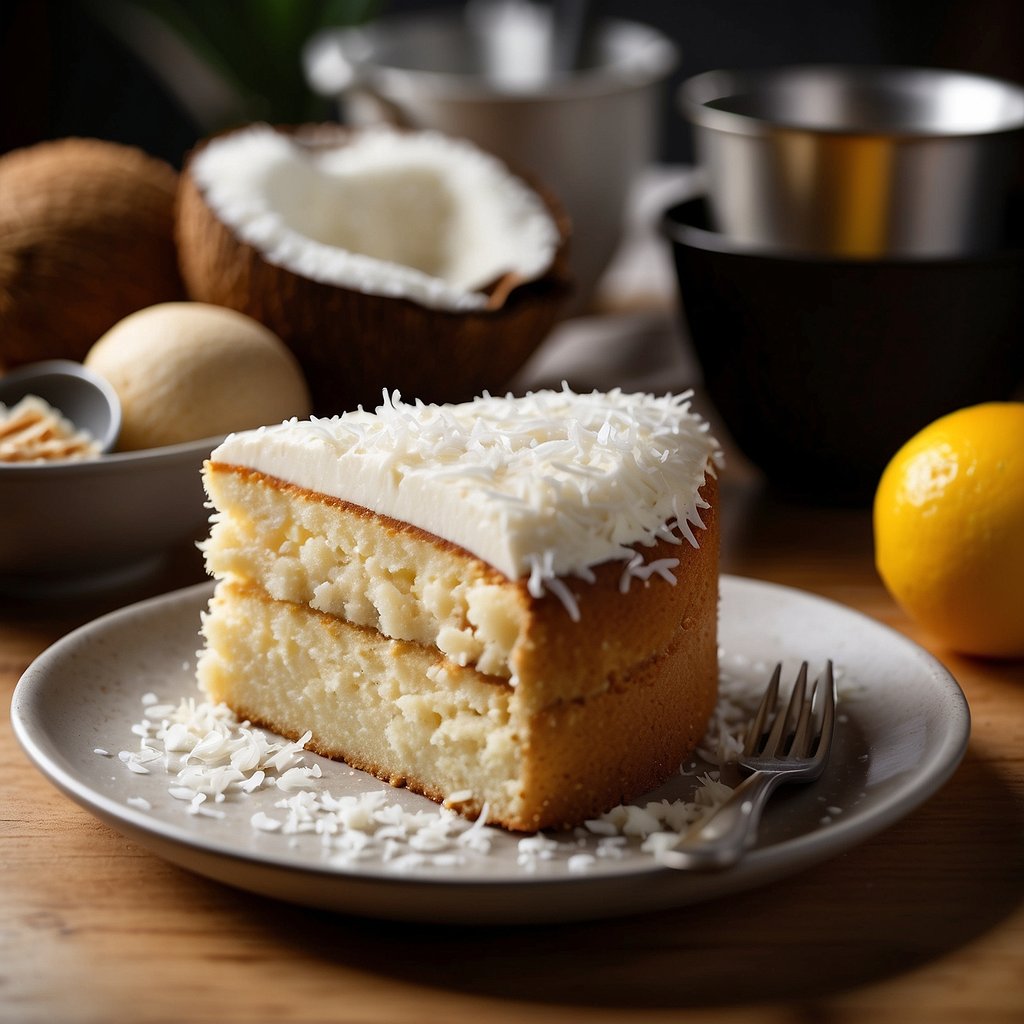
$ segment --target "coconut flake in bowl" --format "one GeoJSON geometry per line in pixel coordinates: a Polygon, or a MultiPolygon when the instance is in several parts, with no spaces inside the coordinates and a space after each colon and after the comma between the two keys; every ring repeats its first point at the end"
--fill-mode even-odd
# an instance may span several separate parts
{"type": "Polygon", "coordinates": [[[97,440],[87,432],[78,428],[47,402],[31,393],[9,407],[0,404],[0,463],[39,463],[96,458],[100,453],[100,446],[97,440]]]}

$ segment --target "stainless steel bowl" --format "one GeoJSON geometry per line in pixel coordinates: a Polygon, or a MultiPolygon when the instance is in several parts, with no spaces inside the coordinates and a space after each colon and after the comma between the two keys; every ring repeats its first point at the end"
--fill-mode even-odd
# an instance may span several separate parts
{"type": "Polygon", "coordinates": [[[550,188],[567,208],[574,229],[570,257],[579,306],[586,302],[620,242],[630,189],[655,154],[660,86],[676,65],[677,49],[667,37],[647,25],[621,20],[601,20],[594,27],[591,47],[582,65],[562,70],[553,61],[555,42],[551,8],[511,1],[506,3],[468,4],[460,14],[423,13],[382,19],[365,28],[323,31],[308,42],[304,54],[307,76],[316,91],[339,98],[346,121],[353,124],[388,122],[464,137],[550,188]]]}
{"type": "Polygon", "coordinates": [[[680,107],[694,126],[698,159],[706,173],[708,195],[716,227],[737,242],[853,257],[910,256],[956,256],[984,251],[996,244],[1019,155],[1024,121],[1024,89],[999,80],[955,71],[888,67],[808,66],[752,71],[712,71],[684,81],[679,94],[680,107]]]}

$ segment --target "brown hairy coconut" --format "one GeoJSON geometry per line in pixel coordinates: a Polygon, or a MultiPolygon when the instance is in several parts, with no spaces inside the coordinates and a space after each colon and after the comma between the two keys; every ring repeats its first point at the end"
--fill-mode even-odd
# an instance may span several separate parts
{"type": "Polygon", "coordinates": [[[180,267],[190,298],[233,308],[265,324],[292,349],[308,378],[317,414],[330,415],[359,405],[376,406],[384,388],[428,401],[461,401],[487,389],[501,389],[555,324],[569,290],[567,262],[568,223],[556,199],[524,183],[497,160],[468,144],[432,133],[366,129],[351,131],[331,125],[283,129],[254,125],[207,140],[190,155],[180,181],[176,230],[180,267]]]}
{"type": "Polygon", "coordinates": [[[8,366],[49,358],[82,359],[93,343],[120,319],[143,307],[184,296],[173,241],[173,206],[178,174],[169,165],[134,148],[94,139],[70,138],[13,151],[0,158],[0,360],[8,366]]]}

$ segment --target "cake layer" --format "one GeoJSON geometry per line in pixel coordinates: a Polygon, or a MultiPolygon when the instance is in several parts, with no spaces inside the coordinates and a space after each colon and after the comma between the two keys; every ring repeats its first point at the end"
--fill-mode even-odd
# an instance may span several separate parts
{"type": "Polygon", "coordinates": [[[666,648],[682,626],[694,646],[713,655],[716,620],[718,530],[715,479],[709,479],[704,488],[708,502],[699,547],[662,540],[644,552],[650,561],[676,563],[665,569],[672,582],[656,573],[646,580],[624,575],[619,561],[596,567],[591,580],[566,580],[581,616],[573,622],[561,600],[550,593],[533,599],[524,581],[512,582],[465,551],[424,532],[335,499],[315,494],[249,470],[210,462],[204,471],[207,489],[218,510],[204,551],[211,574],[260,586],[272,598],[303,604],[395,638],[437,648],[456,664],[474,666],[484,674],[512,680],[530,710],[540,710],[559,702],[590,697],[609,687],[609,681],[666,648]]]}
{"type": "Polygon", "coordinates": [[[259,584],[272,598],[303,604],[380,632],[386,636],[436,647],[456,664],[472,665],[485,674],[509,678],[511,648],[525,629],[528,597],[524,590],[481,561],[416,529],[371,513],[359,507],[289,485],[253,471],[214,463],[203,472],[207,491],[217,510],[213,517],[210,537],[202,544],[209,573],[259,584]]]}
{"type": "Polygon", "coordinates": [[[220,582],[202,623],[206,644],[198,663],[198,681],[212,700],[224,702],[240,716],[293,739],[312,729],[310,749],[329,757],[340,758],[395,785],[405,785],[438,801],[448,794],[473,790],[472,809],[475,813],[486,799],[499,817],[512,816],[521,769],[521,751],[510,705],[512,689],[506,684],[449,662],[437,652],[414,643],[390,640],[368,630],[288,602],[271,600],[256,588],[220,582]]]}
{"type": "Polygon", "coordinates": [[[524,706],[519,689],[450,662],[422,645],[394,640],[299,605],[269,599],[258,588],[220,582],[202,626],[207,645],[199,661],[199,681],[212,699],[224,701],[241,716],[293,739],[312,729],[310,748],[438,800],[469,791],[458,808],[473,817],[487,805],[488,821],[523,831],[572,825],[639,795],[669,776],[696,746],[715,703],[717,678],[714,651],[679,628],[668,647],[627,672],[607,680],[602,692],[589,700],[564,702],[536,712],[524,706]]]}

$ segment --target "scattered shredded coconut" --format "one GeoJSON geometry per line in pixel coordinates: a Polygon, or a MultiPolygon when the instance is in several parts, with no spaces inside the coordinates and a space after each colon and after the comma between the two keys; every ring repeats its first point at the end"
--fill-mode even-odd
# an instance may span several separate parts
{"type": "Polygon", "coordinates": [[[608,859],[620,859],[625,855],[628,841],[625,836],[615,836],[611,837],[603,837],[597,841],[596,853],[597,857],[608,859]]]}
{"type": "Polygon", "coordinates": [[[258,812],[250,818],[253,827],[258,830],[268,832],[274,832],[280,830],[282,826],[282,821],[269,817],[265,812],[258,812]]]}
{"type": "MultiPolygon", "coordinates": [[[[489,810],[486,803],[472,822],[445,805],[408,811],[387,787],[337,797],[327,789],[319,760],[309,763],[303,746],[312,738],[309,731],[296,741],[283,740],[236,718],[227,707],[187,698],[174,705],[146,697],[145,714],[132,733],[139,738],[138,750],[121,750],[117,756],[129,771],[145,776],[163,771],[169,778],[166,792],[190,816],[220,820],[228,803],[244,801],[261,792],[275,792],[278,798],[250,816],[251,827],[258,832],[290,837],[318,836],[328,863],[339,867],[372,862],[396,873],[453,868],[490,853],[498,837],[508,843],[509,833],[487,824],[489,810]],[[170,712],[158,718],[152,714],[154,707],[170,712]]],[[[713,769],[693,760],[679,769],[694,780],[690,799],[650,799],[642,805],[623,805],[585,823],[568,834],[539,833],[517,839],[514,860],[520,871],[530,875],[556,865],[573,874],[585,873],[601,862],[642,855],[658,861],[698,819],[726,800],[732,791],[713,769]]],[[[741,748],[742,733],[760,694],[746,679],[752,672],[731,675],[723,666],[718,704],[698,755],[706,765],[721,765],[741,748]]],[[[139,795],[128,797],[129,806],[151,811],[152,801],[139,795]]],[[[471,790],[453,793],[448,802],[457,804],[473,799],[471,790]]],[[[820,821],[826,826],[843,808],[829,805],[820,821]]],[[[754,665],[755,678],[766,678],[770,666],[754,665]]],[[[110,757],[102,747],[95,752],[110,757]]]]}
{"type": "Polygon", "coordinates": [[[590,870],[597,860],[593,855],[582,853],[584,854],[575,854],[569,857],[567,863],[568,870],[572,873],[585,873],[590,870]]]}

